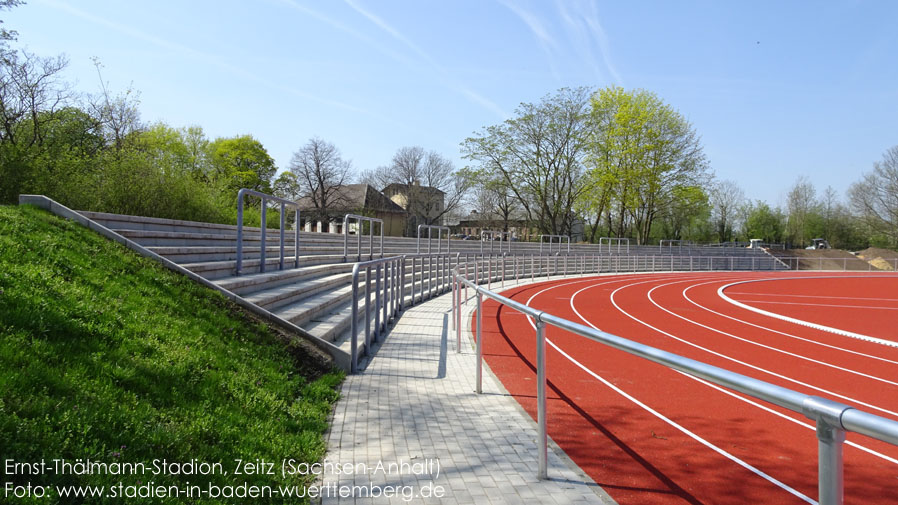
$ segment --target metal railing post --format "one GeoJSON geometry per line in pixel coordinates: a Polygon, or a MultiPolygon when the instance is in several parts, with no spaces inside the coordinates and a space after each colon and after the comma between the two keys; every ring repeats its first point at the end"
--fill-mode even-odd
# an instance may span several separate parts
{"type": "Polygon", "coordinates": [[[816,422],[816,433],[818,441],[818,501],[820,505],[843,505],[844,499],[843,444],[846,438],[846,433],[842,426],[842,417],[845,412],[853,410],[852,408],[827,399],[811,396],[804,400],[802,406],[802,413],[816,422]]]}
{"type": "Polygon", "coordinates": [[[300,214],[298,206],[295,209],[294,239],[294,268],[299,268],[299,258],[300,236],[300,214]]]}
{"type": "Polygon", "coordinates": [[[487,285],[487,289],[491,291],[492,269],[492,264],[493,262],[492,253],[489,254],[488,264],[487,285]]]}
{"type": "Polygon", "coordinates": [[[370,318],[371,302],[371,268],[369,265],[366,269],[366,288],[365,311],[365,351],[367,355],[370,351],[371,337],[371,322],[370,318]]]}
{"type": "MultiPolygon", "coordinates": [[[[459,353],[461,352],[461,302],[460,297],[457,297],[456,302],[457,302],[456,313],[455,312],[456,320],[456,352],[459,353]]],[[[461,284],[456,275],[456,283],[458,286],[460,296],[461,292],[461,284]]]]}
{"type": "Polygon", "coordinates": [[[350,331],[351,345],[351,373],[354,374],[358,372],[358,288],[359,264],[354,264],[352,274],[352,294],[350,331]]]}
{"type": "Polygon", "coordinates": [[[237,225],[237,239],[236,262],[236,275],[240,275],[242,270],[243,240],[243,190],[241,189],[238,193],[237,225]]]}
{"type": "Polygon", "coordinates": [[[536,357],[537,379],[538,423],[538,479],[544,480],[547,479],[547,430],[546,407],[546,348],[545,325],[538,316],[535,318],[536,326],[536,357]]]}
{"type": "Polygon", "coordinates": [[[284,259],[285,237],[285,205],[282,201],[280,204],[280,212],[279,249],[279,269],[282,270],[284,269],[284,259]]]}
{"type": "Polygon", "coordinates": [[[405,270],[406,258],[407,257],[403,256],[400,262],[401,263],[400,278],[399,303],[399,311],[403,310],[404,305],[405,287],[405,270]]]}
{"type": "Polygon", "coordinates": [[[388,289],[389,275],[389,262],[383,264],[383,305],[382,309],[383,327],[383,332],[382,336],[384,336],[386,332],[388,325],[388,313],[389,293],[388,289]]]}
{"type": "Polygon", "coordinates": [[[475,286],[480,284],[479,283],[478,268],[479,261],[477,260],[475,256],[474,271],[474,282],[475,286]]]}
{"type": "Polygon", "coordinates": [[[477,300],[476,333],[476,376],[475,380],[476,386],[476,393],[482,393],[482,312],[482,300],[483,296],[478,289],[477,296],[477,300]]]}
{"type": "Polygon", "coordinates": [[[502,254],[503,255],[501,259],[502,270],[501,277],[501,282],[500,286],[504,288],[505,279],[506,275],[506,260],[507,252],[502,254]]]}
{"type": "Polygon", "coordinates": [[[262,198],[261,217],[261,238],[260,273],[264,273],[266,269],[266,253],[267,245],[266,236],[267,224],[266,213],[267,207],[265,198],[262,198]]]}
{"type": "Polygon", "coordinates": [[[375,269],[375,303],[374,307],[375,315],[375,328],[373,336],[375,341],[377,341],[382,332],[381,321],[381,304],[382,300],[381,291],[381,278],[382,268],[380,264],[378,264],[375,269]]]}
{"type": "Polygon", "coordinates": [[[450,326],[450,330],[455,330],[455,313],[456,309],[457,287],[457,281],[452,283],[451,284],[451,295],[450,326]]]}
{"type": "MultiPolygon", "coordinates": [[[[416,302],[416,293],[417,277],[415,272],[416,264],[416,260],[417,258],[413,256],[412,259],[411,273],[412,277],[412,281],[411,300],[410,305],[414,305],[416,302]]],[[[422,281],[423,284],[423,278],[422,281]]]]}

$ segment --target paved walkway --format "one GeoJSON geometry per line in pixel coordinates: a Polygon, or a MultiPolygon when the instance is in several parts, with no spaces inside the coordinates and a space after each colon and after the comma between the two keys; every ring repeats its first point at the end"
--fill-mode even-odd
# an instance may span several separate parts
{"type": "MultiPolygon", "coordinates": [[[[362,374],[347,377],[336,409],[328,443],[327,463],[339,465],[325,468],[322,488],[324,504],[342,503],[507,504],[530,503],[572,504],[614,503],[604,492],[569,461],[557,447],[549,446],[549,481],[537,481],[536,424],[488,371],[484,374],[483,395],[473,393],[475,357],[467,324],[463,322],[462,353],[455,353],[455,332],[449,330],[450,293],[406,310],[362,374]],[[368,493],[381,494],[378,498],[365,497],[368,493]],[[393,491],[398,496],[385,497],[393,491]]],[[[469,301],[468,312],[476,305],[469,301]]]]}

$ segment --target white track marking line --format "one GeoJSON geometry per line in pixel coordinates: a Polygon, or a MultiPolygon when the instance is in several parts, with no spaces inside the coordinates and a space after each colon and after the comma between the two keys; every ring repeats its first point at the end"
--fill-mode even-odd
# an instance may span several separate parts
{"type": "Polygon", "coordinates": [[[722,317],[730,319],[737,322],[791,338],[828,348],[869,358],[893,364],[898,364],[898,361],[891,360],[882,357],[848,349],[806,338],[770,328],[744,320],[719,312],[698,303],[691,299],[688,295],[688,291],[696,287],[714,283],[720,281],[711,281],[692,285],[683,290],[683,295],[685,299],[694,305],[702,309],[722,317]]]}
{"type": "Polygon", "coordinates": [[[818,502],[741,459],[711,443],[633,397],[586,367],[561,349],[547,338],[546,341],[563,356],[581,369],[619,394],[658,418],[696,441],[755,474],[808,503],[817,504],[818,502]]]}
{"type": "MultiPolygon", "coordinates": [[[[614,298],[617,292],[625,287],[621,287],[611,293],[611,302],[620,312],[637,322],[662,334],[681,342],[714,355],[744,366],[802,386],[851,402],[898,417],[898,413],[885,409],[815,386],[766,369],[737,359],[712,350],[691,342],[659,329],[646,322],[639,319],[622,309],[616,302],[614,298]]],[[[633,285],[640,284],[635,282],[633,285]]]]}
{"type": "Polygon", "coordinates": [[[779,305],[794,305],[809,306],[824,307],[847,308],[883,310],[898,310],[898,307],[879,307],[871,306],[849,305],[824,304],[801,302],[790,302],[766,300],[745,300],[743,299],[739,302],[746,303],[759,303],[779,305]]]}
{"type": "Polygon", "coordinates": [[[717,292],[719,297],[728,302],[743,309],[769,317],[789,322],[848,337],[892,347],[898,347],[898,342],[894,342],[874,337],[835,328],[806,321],[774,313],[736,301],[729,297],[723,291],[730,286],[756,282],[762,282],[774,280],[798,279],[841,278],[866,278],[870,276],[800,276],[802,277],[770,278],[747,280],[726,284],[718,288],[717,292]]]}
{"type": "Polygon", "coordinates": [[[652,294],[656,289],[687,281],[677,281],[664,284],[660,284],[650,289],[647,293],[648,300],[654,305],[665,312],[674,316],[682,320],[700,327],[743,342],[800,359],[849,373],[889,384],[894,386],[898,386],[898,382],[893,381],[868,374],[815,359],[761,343],[720,330],[698,322],[684,316],[678,314],[662,306],[653,299],[652,294]]]}
{"type": "MultiPolygon", "coordinates": [[[[808,503],[817,504],[818,502],[800,492],[741,459],[702,438],[684,427],[643,403],[597,374],[558,347],[554,342],[547,338],[546,342],[568,360],[593,377],[598,380],[617,393],[666,423],[703,445],[784,490],[808,503]]],[[[555,285],[538,292],[529,298],[526,304],[527,306],[537,295],[554,288],[568,285],[573,283],[555,285]]],[[[535,328],[532,318],[527,318],[531,325],[535,328]]],[[[585,322],[594,328],[598,329],[588,321],[584,319],[585,322]]],[[[573,305],[573,299],[576,293],[571,299],[572,308],[577,312],[573,305]]],[[[605,282],[596,285],[607,284],[611,282],[605,282]]],[[[590,286],[578,292],[594,286],[590,286]]],[[[583,318],[577,313],[579,317],[583,318]]]]}
{"type": "MultiPolygon", "coordinates": [[[[745,397],[702,379],[678,370],[673,370],[679,373],[727,395],[749,404],[782,418],[811,430],[816,431],[815,426],[799,420],[777,411],[759,403],[747,397],[745,397]]],[[[898,459],[896,459],[851,441],[845,441],[846,444],[890,462],[894,464],[898,464],[898,459]]]]}
{"type": "Polygon", "coordinates": [[[785,294],[777,293],[766,293],[744,292],[730,292],[729,295],[750,295],[774,297],[785,297],[808,298],[835,299],[854,300],[885,301],[898,302],[898,299],[892,298],[881,298],[859,297],[830,296],[816,295],[785,294]]]}
{"type": "MultiPolygon", "coordinates": [[[[761,404],[749,398],[737,394],[705,380],[693,376],[678,370],[674,371],[699,382],[705,385],[777,416],[783,418],[812,430],[817,429],[813,426],[788,416],[761,404]]],[[[856,443],[847,440],[845,443],[862,451],[881,458],[895,464],[898,464],[898,460],[856,443]]],[[[591,285],[574,293],[571,298],[571,307],[580,319],[593,328],[599,330],[597,327],[579,313],[576,309],[574,304],[574,300],[579,293],[591,288],[591,285]]],[[[680,282],[693,282],[697,279],[680,280],[680,282]]],[[[708,284],[716,282],[720,282],[720,280],[716,280],[703,283],[708,284]]],[[[690,286],[688,289],[695,286],[690,286]]]]}

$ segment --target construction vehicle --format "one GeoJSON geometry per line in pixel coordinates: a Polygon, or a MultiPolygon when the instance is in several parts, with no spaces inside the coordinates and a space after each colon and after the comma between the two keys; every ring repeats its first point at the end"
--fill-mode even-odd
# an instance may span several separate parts
{"type": "Polygon", "coordinates": [[[814,238],[811,245],[805,248],[807,250],[812,250],[831,249],[831,247],[827,240],[822,238],[814,238]]]}

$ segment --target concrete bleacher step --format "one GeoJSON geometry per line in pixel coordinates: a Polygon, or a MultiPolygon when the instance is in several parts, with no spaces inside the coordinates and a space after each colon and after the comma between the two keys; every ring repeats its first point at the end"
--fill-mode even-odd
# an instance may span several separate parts
{"type": "Polygon", "coordinates": [[[307,297],[289,304],[280,307],[272,311],[274,314],[292,323],[305,328],[305,324],[311,320],[323,314],[332,310],[338,305],[351,300],[351,286],[347,283],[337,288],[317,293],[315,296],[307,297]]]}
{"type": "MultiPolygon", "coordinates": [[[[207,279],[213,280],[235,275],[236,260],[184,263],[180,265],[207,279]]],[[[342,263],[344,259],[342,255],[322,255],[300,256],[300,267],[325,264],[342,263]]],[[[242,274],[247,275],[258,273],[261,262],[259,258],[251,258],[243,260],[242,269],[242,274]]],[[[279,258],[268,256],[266,260],[266,271],[269,272],[278,270],[279,258]]],[[[294,256],[285,257],[285,264],[292,267],[294,260],[294,256]]]]}
{"type": "Polygon", "coordinates": [[[243,298],[267,310],[274,312],[280,307],[311,298],[316,294],[349,285],[352,274],[348,272],[339,272],[341,273],[328,274],[307,279],[301,282],[281,285],[267,288],[244,295],[243,298]]]}
{"type": "Polygon", "coordinates": [[[349,263],[326,263],[318,265],[305,266],[295,269],[278,270],[238,276],[230,276],[214,280],[215,284],[236,294],[245,294],[286,284],[298,283],[314,277],[343,272],[351,272],[353,264],[349,263]]]}

